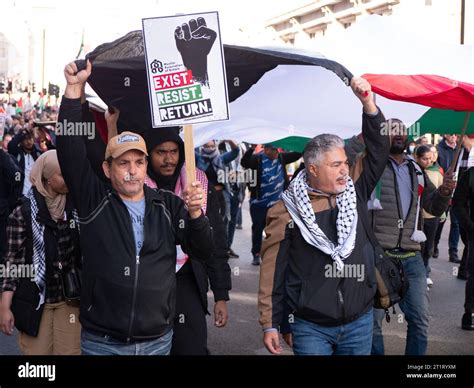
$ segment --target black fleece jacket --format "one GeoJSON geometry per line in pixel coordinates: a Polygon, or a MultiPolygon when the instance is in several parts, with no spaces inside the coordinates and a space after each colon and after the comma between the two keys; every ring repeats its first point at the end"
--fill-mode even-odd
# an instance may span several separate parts
{"type": "MultiPolygon", "coordinates": [[[[196,219],[190,219],[181,199],[168,191],[154,191],[145,186],[144,242],[138,256],[136,252],[131,220],[127,208],[116,191],[104,183],[95,175],[87,158],[86,149],[83,139],[78,136],[63,135],[57,137],[57,151],[62,173],[80,217],[81,246],[83,257],[83,271],[80,318],[83,328],[99,332],[124,341],[158,338],[170,330],[175,315],[176,279],[175,272],[177,244],[181,245],[186,253],[192,252],[197,258],[208,258],[212,251],[212,235],[208,219],[203,215],[196,219]]],[[[80,100],[63,97],[58,122],[64,125],[82,121],[82,110],[80,100]]]]}

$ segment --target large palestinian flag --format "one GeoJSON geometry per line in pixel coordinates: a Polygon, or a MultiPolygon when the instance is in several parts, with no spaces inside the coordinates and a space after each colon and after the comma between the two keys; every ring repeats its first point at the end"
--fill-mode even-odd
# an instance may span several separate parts
{"type": "MultiPolygon", "coordinates": [[[[212,139],[231,139],[253,143],[272,143],[290,150],[302,150],[308,139],[322,133],[335,133],[344,138],[348,138],[359,133],[361,125],[361,105],[348,86],[352,75],[344,66],[317,53],[287,48],[256,48],[224,45],[224,51],[231,120],[194,126],[194,143],[198,146],[212,139]]],[[[141,31],[134,31],[113,42],[103,44],[86,56],[92,61],[93,67],[89,83],[101,99],[108,105],[117,106],[120,110],[119,131],[126,130],[141,132],[152,129],[148,94],[143,43],[141,31]]],[[[388,75],[366,75],[378,93],[376,100],[387,118],[396,117],[410,125],[422,119],[421,130],[425,132],[457,133],[461,127],[456,120],[462,120],[455,111],[450,115],[438,116],[437,111],[423,105],[414,99],[410,102],[391,100],[393,91],[399,92],[400,80],[388,75]]],[[[415,83],[416,78],[404,78],[403,89],[415,85],[415,92],[437,86],[428,76],[423,83],[415,83]]],[[[470,96],[461,93],[457,102],[470,96]]]]}
{"type": "MultiPolygon", "coordinates": [[[[323,100],[328,100],[337,95],[350,99],[352,103],[350,107],[339,106],[339,124],[332,129],[349,128],[354,121],[356,132],[360,126],[360,108],[347,85],[352,75],[345,67],[318,54],[285,49],[266,49],[224,45],[227,84],[232,118],[231,122],[217,123],[220,130],[208,129],[209,136],[199,135],[203,132],[196,127],[195,145],[199,145],[210,139],[234,138],[238,140],[257,141],[271,141],[293,134],[301,134],[307,136],[314,136],[317,130],[313,123],[320,122],[328,116],[326,110],[312,96],[317,95],[324,95],[323,100]],[[248,95],[250,89],[255,97],[250,99],[252,105],[232,105],[248,95]],[[261,139],[254,136],[266,133],[261,139]],[[263,94],[261,86],[266,89],[263,94]]],[[[151,118],[147,89],[147,78],[142,35],[142,31],[134,31],[113,42],[103,44],[87,55],[92,63],[92,73],[88,82],[100,98],[108,105],[116,106],[121,112],[119,123],[119,130],[129,130],[140,132],[152,129],[151,118]]],[[[326,120],[320,127],[328,131],[331,120],[326,120]]],[[[338,105],[341,101],[333,100],[334,105],[338,105]]]]}
{"type": "MultiPolygon", "coordinates": [[[[412,130],[419,130],[421,134],[429,133],[446,134],[455,134],[460,133],[466,116],[466,112],[474,112],[474,85],[434,75],[388,75],[366,74],[364,76],[371,84],[374,92],[390,99],[415,103],[426,107],[425,111],[413,125],[412,130]]],[[[468,122],[466,134],[474,134],[474,119],[468,122]]]]}
{"type": "MultiPolygon", "coordinates": [[[[262,78],[260,82],[233,104],[234,120],[220,126],[213,124],[198,128],[197,135],[206,139],[210,136],[221,138],[223,131],[243,136],[243,140],[252,138],[256,143],[273,141],[274,145],[288,149],[302,151],[309,138],[323,132],[333,132],[344,138],[348,138],[356,133],[355,128],[359,128],[357,123],[353,121],[360,106],[355,106],[351,116],[340,117],[353,103],[350,95],[337,95],[333,93],[336,88],[331,82],[330,77],[324,76],[318,79],[319,93],[307,85],[317,71],[292,66],[288,69],[280,67],[262,78]],[[297,124],[293,133],[276,140],[274,136],[283,136],[286,130],[277,124],[284,124],[288,113],[277,89],[279,84],[291,76],[292,81],[287,90],[288,95],[297,96],[301,104],[291,107],[295,115],[290,121],[297,124]],[[245,134],[242,128],[248,127],[249,131],[245,134]],[[313,109],[304,104],[309,101],[313,109]],[[280,78],[280,82],[276,82],[273,77],[280,78]],[[255,121],[251,122],[250,117],[254,117],[255,121]],[[263,101],[269,102],[265,107],[263,101]]],[[[474,111],[474,85],[434,75],[388,75],[366,74],[362,76],[367,79],[376,95],[376,102],[387,118],[393,117],[401,119],[409,128],[408,133],[412,138],[426,134],[460,134],[467,111],[474,111]]],[[[469,121],[466,133],[474,135],[474,118],[469,121]]]]}

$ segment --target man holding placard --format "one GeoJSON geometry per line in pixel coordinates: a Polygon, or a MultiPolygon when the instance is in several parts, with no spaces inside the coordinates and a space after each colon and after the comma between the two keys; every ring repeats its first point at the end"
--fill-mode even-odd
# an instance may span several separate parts
{"type": "MultiPolygon", "coordinates": [[[[180,244],[185,252],[193,252],[197,257],[209,258],[213,249],[212,236],[208,220],[202,213],[203,193],[200,182],[192,182],[183,195],[184,201],[172,193],[152,190],[144,185],[147,167],[147,149],[142,137],[132,132],[123,132],[109,140],[102,168],[112,185],[105,184],[94,174],[86,155],[86,149],[82,137],[65,134],[57,137],[57,152],[63,176],[69,188],[80,217],[81,244],[83,256],[83,269],[80,320],[83,328],[81,344],[83,354],[96,355],[132,355],[136,354],[165,355],[170,353],[176,294],[176,244],[180,244]]],[[[78,71],[75,63],[68,64],[64,70],[67,86],[62,100],[58,125],[81,125],[82,117],[81,98],[84,86],[92,70],[92,66],[89,61],[85,70],[78,71]]]]}

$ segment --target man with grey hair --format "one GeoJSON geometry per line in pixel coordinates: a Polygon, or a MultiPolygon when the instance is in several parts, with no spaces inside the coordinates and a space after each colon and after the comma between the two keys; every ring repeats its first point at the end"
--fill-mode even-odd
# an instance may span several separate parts
{"type": "Polygon", "coordinates": [[[366,154],[349,167],[343,140],[336,135],[326,134],[316,136],[306,146],[304,153],[305,168],[293,180],[279,202],[268,212],[265,240],[262,249],[262,266],[260,274],[259,306],[260,322],[264,331],[264,344],[271,353],[280,353],[282,349],[279,342],[278,327],[289,321],[292,333],[285,338],[297,355],[369,355],[371,348],[373,322],[372,313],[373,299],[376,291],[375,270],[375,251],[367,235],[368,220],[367,199],[383,171],[388,157],[390,146],[389,137],[382,132],[383,115],[375,104],[369,83],[361,78],[353,78],[351,84],[354,94],[361,100],[363,107],[362,131],[366,146],[366,154]]]}

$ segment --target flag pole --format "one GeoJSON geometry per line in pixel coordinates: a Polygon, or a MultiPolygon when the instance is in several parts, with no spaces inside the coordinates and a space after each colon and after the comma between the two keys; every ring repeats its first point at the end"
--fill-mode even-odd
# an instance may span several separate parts
{"type": "Polygon", "coordinates": [[[82,52],[84,47],[84,30],[83,28],[81,42],[79,50],[77,56],[76,54],[76,59],[78,59],[82,52]]]}
{"type": "Polygon", "coordinates": [[[186,185],[189,189],[189,185],[195,181],[195,159],[194,146],[193,133],[193,129],[192,125],[184,125],[184,135],[185,151],[186,171],[186,175],[187,181],[186,185]]]}
{"type": "Polygon", "coordinates": [[[448,172],[454,172],[458,163],[458,159],[459,159],[462,146],[463,138],[466,132],[470,116],[471,111],[467,111],[466,114],[464,121],[463,128],[462,127],[461,133],[458,139],[455,154],[452,162],[448,169],[448,172]]]}

